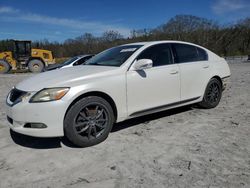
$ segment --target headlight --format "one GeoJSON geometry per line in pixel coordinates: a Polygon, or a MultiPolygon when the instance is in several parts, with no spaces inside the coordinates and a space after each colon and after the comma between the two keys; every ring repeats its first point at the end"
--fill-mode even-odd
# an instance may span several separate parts
{"type": "Polygon", "coordinates": [[[46,88],[44,89],[43,89],[38,92],[31,98],[29,102],[31,103],[40,102],[44,102],[60,100],[69,90],[69,88],[46,88]]]}

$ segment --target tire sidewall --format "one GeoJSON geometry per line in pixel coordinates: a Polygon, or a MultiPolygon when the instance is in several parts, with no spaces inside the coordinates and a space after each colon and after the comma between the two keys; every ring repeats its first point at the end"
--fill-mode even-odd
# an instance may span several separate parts
{"type": "Polygon", "coordinates": [[[4,74],[9,72],[11,68],[11,67],[8,62],[7,62],[4,60],[0,60],[0,64],[4,66],[5,67],[4,71],[0,72],[0,74],[4,74]]]}
{"type": "Polygon", "coordinates": [[[216,107],[219,103],[222,96],[222,86],[219,80],[215,78],[212,78],[209,82],[206,88],[206,90],[203,98],[202,105],[203,107],[208,108],[212,108],[216,107]],[[209,89],[210,85],[214,83],[216,83],[218,85],[219,89],[219,93],[218,100],[216,102],[212,103],[211,104],[208,100],[207,102],[207,96],[209,89]]]}
{"type": "Polygon", "coordinates": [[[28,63],[28,67],[30,72],[38,73],[44,71],[45,66],[44,65],[44,64],[41,60],[37,59],[32,59],[34,60],[30,60],[28,63]],[[36,71],[33,67],[34,65],[38,65],[39,67],[38,71],[37,69],[36,71]]]}
{"type": "Polygon", "coordinates": [[[114,120],[114,114],[112,108],[108,102],[102,98],[93,96],[94,97],[87,97],[80,100],[73,105],[68,111],[65,117],[64,122],[64,128],[65,136],[73,143],[81,147],[87,147],[95,145],[105,140],[108,136],[113,126],[114,120]],[[73,123],[78,113],[86,106],[90,104],[96,104],[100,105],[106,110],[108,117],[108,121],[107,126],[102,134],[98,138],[89,140],[77,134],[75,128],[73,127],[73,123]]]}

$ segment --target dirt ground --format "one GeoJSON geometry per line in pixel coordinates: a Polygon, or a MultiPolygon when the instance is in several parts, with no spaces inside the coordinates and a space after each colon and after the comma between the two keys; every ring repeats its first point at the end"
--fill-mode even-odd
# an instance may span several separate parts
{"type": "Polygon", "coordinates": [[[10,131],[7,125],[5,110],[5,98],[11,87],[32,74],[0,75],[0,187],[23,187],[27,188],[32,187],[103,187],[129,187],[133,188],[138,187],[224,187],[250,187],[250,63],[230,63],[231,73],[231,85],[224,93],[220,105],[214,109],[206,110],[193,107],[186,107],[155,114],[127,121],[116,125],[107,140],[96,146],[88,148],[77,148],[73,146],[63,138],[51,138],[45,139],[28,137],[10,131]]]}

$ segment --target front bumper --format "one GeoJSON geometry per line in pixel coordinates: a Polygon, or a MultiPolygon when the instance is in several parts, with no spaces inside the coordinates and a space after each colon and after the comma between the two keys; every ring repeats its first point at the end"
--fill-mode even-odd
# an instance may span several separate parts
{"type": "Polygon", "coordinates": [[[7,117],[9,124],[10,128],[14,131],[19,133],[36,137],[59,137],[64,135],[63,126],[64,116],[66,112],[68,106],[66,102],[62,100],[50,102],[40,103],[30,103],[27,101],[19,103],[13,106],[7,104],[6,109],[7,117]],[[32,128],[26,127],[24,126],[31,123],[40,123],[46,125],[46,128],[32,128]]]}

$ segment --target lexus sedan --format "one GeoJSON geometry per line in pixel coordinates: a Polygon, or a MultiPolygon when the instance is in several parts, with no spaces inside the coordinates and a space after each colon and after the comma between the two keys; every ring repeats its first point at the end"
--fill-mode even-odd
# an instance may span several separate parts
{"type": "Polygon", "coordinates": [[[49,65],[46,69],[46,71],[54,70],[57,69],[66,68],[70,67],[84,64],[87,60],[93,57],[95,55],[90,54],[88,55],[82,55],[76,56],[72,58],[71,58],[64,62],[59,64],[60,63],[56,64],[53,64],[49,65]]]}
{"type": "Polygon", "coordinates": [[[65,69],[54,70],[37,75],[19,83],[11,90],[7,97],[7,119],[12,130],[27,135],[38,137],[60,137],[65,135],[70,141],[79,146],[84,147],[95,145],[105,140],[111,130],[114,123],[123,121],[132,118],[169,109],[196,103],[202,107],[207,109],[216,107],[220,101],[223,89],[226,87],[230,73],[229,66],[225,60],[209,50],[197,45],[185,42],[175,41],[158,41],[154,42],[142,42],[123,45],[111,48],[100,53],[87,61],[84,66],[72,67],[65,69]]]}

